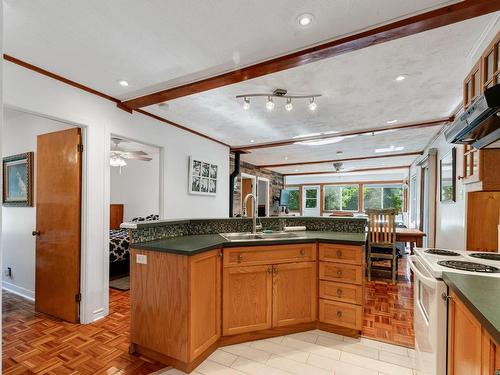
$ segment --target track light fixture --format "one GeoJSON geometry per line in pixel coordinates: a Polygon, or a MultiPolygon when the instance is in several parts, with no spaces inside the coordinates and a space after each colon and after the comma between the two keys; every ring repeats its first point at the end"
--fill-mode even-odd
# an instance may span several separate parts
{"type": "Polygon", "coordinates": [[[283,89],[276,89],[271,93],[266,93],[244,94],[235,96],[238,99],[243,97],[243,108],[247,111],[250,107],[250,98],[257,97],[267,97],[267,101],[265,106],[268,111],[272,111],[275,107],[275,103],[273,98],[282,98],[287,100],[284,107],[286,111],[292,111],[294,107],[292,101],[292,100],[309,99],[308,107],[311,111],[315,111],[317,108],[317,104],[314,98],[320,97],[322,94],[298,95],[287,95],[287,90],[283,89]]]}

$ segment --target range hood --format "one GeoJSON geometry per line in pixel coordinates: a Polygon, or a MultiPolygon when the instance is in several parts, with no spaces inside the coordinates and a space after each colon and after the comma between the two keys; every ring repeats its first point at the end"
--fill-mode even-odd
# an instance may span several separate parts
{"type": "Polygon", "coordinates": [[[500,139],[500,84],[498,84],[484,91],[484,94],[478,97],[458,119],[456,119],[452,126],[445,131],[445,138],[450,143],[473,145],[474,148],[479,149],[486,147],[496,141],[500,139]]]}

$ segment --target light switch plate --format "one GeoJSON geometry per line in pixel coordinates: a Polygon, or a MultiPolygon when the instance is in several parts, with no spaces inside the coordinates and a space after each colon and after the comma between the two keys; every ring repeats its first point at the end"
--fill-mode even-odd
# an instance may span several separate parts
{"type": "Polygon", "coordinates": [[[136,254],[136,263],[139,264],[147,264],[147,255],[141,254],[136,254]]]}

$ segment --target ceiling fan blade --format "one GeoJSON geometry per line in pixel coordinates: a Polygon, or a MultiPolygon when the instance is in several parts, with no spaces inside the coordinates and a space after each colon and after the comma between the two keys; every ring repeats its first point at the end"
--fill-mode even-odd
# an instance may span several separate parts
{"type": "Polygon", "coordinates": [[[140,150],[134,151],[125,150],[121,149],[115,149],[110,151],[117,153],[118,153],[122,155],[133,155],[142,156],[149,155],[145,152],[140,150]]]}
{"type": "Polygon", "coordinates": [[[134,160],[151,161],[152,159],[151,157],[135,155],[122,155],[123,159],[134,160]]]}

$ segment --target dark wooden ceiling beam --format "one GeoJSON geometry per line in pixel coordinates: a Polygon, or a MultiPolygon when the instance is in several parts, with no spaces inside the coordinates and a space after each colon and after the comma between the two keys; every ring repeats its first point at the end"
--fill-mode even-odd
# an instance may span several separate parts
{"type": "Polygon", "coordinates": [[[338,172],[332,171],[326,171],[308,172],[288,173],[282,174],[285,176],[298,176],[305,175],[328,174],[335,174],[339,173],[341,174],[359,172],[377,171],[382,170],[408,169],[411,166],[407,165],[400,165],[402,166],[381,167],[369,168],[355,169],[347,171],[342,171],[338,172]]]}
{"type": "Polygon", "coordinates": [[[414,156],[422,155],[424,151],[418,151],[416,152],[410,152],[393,154],[373,155],[375,156],[358,157],[339,159],[324,160],[314,161],[306,161],[286,163],[276,164],[257,165],[258,167],[263,168],[273,168],[293,166],[302,165],[308,165],[329,163],[340,162],[358,161],[363,160],[367,160],[387,158],[397,157],[414,156]]]}
{"type": "Polygon", "coordinates": [[[443,125],[454,121],[454,116],[450,116],[449,118],[443,118],[424,121],[416,123],[387,126],[375,128],[359,129],[357,130],[347,131],[331,134],[324,134],[316,136],[289,139],[285,140],[265,143],[236,146],[231,148],[231,152],[254,150],[252,149],[268,148],[286,146],[300,142],[324,139],[336,137],[358,135],[370,133],[377,133],[390,130],[409,130],[443,125]]]}
{"type": "Polygon", "coordinates": [[[386,42],[455,23],[500,10],[500,0],[465,0],[458,3],[430,11],[355,34],[256,64],[205,79],[160,91],[132,99],[123,101],[120,106],[132,109],[142,108],[151,105],[240,82],[303,65],[386,42]]]}

